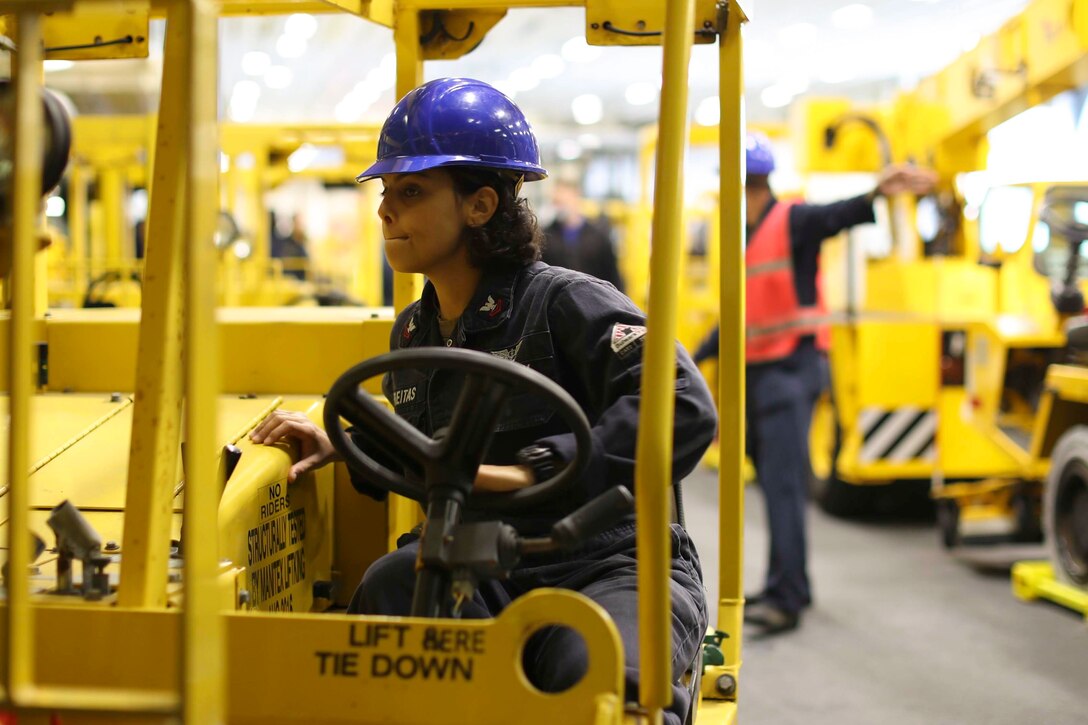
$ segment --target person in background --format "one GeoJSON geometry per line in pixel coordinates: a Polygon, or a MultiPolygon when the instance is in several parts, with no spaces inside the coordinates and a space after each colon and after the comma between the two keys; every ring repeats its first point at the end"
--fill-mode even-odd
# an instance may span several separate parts
{"type": "Polygon", "coordinates": [[[290,228],[286,234],[279,234],[274,223],[271,250],[271,257],[284,260],[284,275],[300,280],[308,279],[308,262],[307,239],[301,214],[296,213],[292,215],[290,228]]]}
{"type": "MultiPolygon", "coordinates": [[[[747,445],[765,501],[770,539],[770,549],[765,586],[762,592],[746,596],[745,621],[769,636],[798,628],[803,610],[811,605],[812,597],[807,568],[806,509],[809,466],[808,432],[813,406],[826,381],[826,321],[817,283],[821,242],[855,225],[874,222],[873,202],[877,197],[901,193],[927,194],[935,185],[935,173],[908,165],[892,165],[882,170],[872,191],[843,201],[820,205],[776,199],[768,180],[776,165],[769,140],[754,132],[746,138],[747,182],[745,188],[746,214],[746,397],[747,445]]],[[[697,348],[692,358],[698,363],[718,355],[719,331],[716,327],[697,348]]]]}
{"type": "MultiPolygon", "coordinates": [[[[460,348],[485,352],[531,367],[563,387],[579,402],[591,426],[592,450],[587,470],[557,499],[528,512],[509,513],[502,518],[523,536],[544,535],[560,519],[616,484],[633,488],[646,316],[629,298],[601,279],[538,261],[542,235],[528,202],[519,196],[523,184],[545,179],[536,140],[519,107],[493,87],[472,79],[443,77],[412,90],[394,107],[380,134],[377,160],[357,180],[381,179],[382,201],[379,207],[387,258],[395,271],[426,276],[421,298],[400,311],[389,338],[391,349],[460,348]]],[[[636,557],[636,522],[633,515],[587,541],[576,552],[526,554],[506,579],[482,581],[472,597],[457,605],[463,618],[495,617],[516,598],[542,586],[578,591],[607,610],[624,644],[627,699],[637,699],[639,675],[636,557]]],[[[546,480],[575,456],[575,436],[553,411],[524,395],[507,409],[474,481],[475,491],[514,491],[546,480]]],[[[672,637],[672,703],[664,713],[665,725],[682,725],[692,699],[681,678],[699,650],[709,621],[698,556],[686,530],[673,523],[669,583],[672,637]]],[[[676,483],[694,469],[712,439],[717,423],[712,396],[686,352],[677,345],[672,482],[676,483]]],[[[430,437],[449,424],[462,390],[448,370],[426,377],[423,371],[398,369],[385,376],[382,387],[397,414],[430,437]]],[[[419,536],[411,534],[368,569],[348,608],[349,613],[408,616],[419,555],[419,536]]],[[[531,682],[546,692],[563,691],[578,682],[591,664],[581,635],[567,628],[548,628],[529,639],[522,658],[531,682]]],[[[298,441],[302,452],[287,480],[337,458],[325,431],[302,414],[276,410],[250,434],[255,443],[274,444],[286,438],[298,441]]],[[[353,471],[352,482],[360,492],[377,497],[385,495],[353,471]]],[[[373,452],[359,433],[356,442],[373,452]]]]}
{"type": "Polygon", "coordinates": [[[586,273],[611,283],[622,292],[624,288],[611,238],[610,229],[606,220],[589,221],[582,213],[583,200],[580,187],[577,183],[567,180],[558,180],[553,183],[552,202],[556,210],[556,218],[544,231],[546,242],[541,260],[551,265],[564,267],[586,273]]]}

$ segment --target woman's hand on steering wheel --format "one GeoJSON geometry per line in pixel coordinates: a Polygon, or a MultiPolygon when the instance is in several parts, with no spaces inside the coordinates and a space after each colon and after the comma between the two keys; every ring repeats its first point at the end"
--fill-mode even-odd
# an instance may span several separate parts
{"type": "Polygon", "coordinates": [[[300,447],[300,459],[291,466],[287,477],[288,483],[293,483],[298,476],[321,467],[331,462],[341,459],[324,430],[309,419],[304,413],[277,409],[268,415],[250,434],[250,440],[257,444],[272,445],[283,442],[296,441],[300,447]]]}
{"type": "Polygon", "coordinates": [[[501,465],[481,464],[478,469],[474,484],[474,490],[484,492],[500,493],[513,491],[526,488],[536,483],[535,477],[530,467],[522,465],[501,465]]]}

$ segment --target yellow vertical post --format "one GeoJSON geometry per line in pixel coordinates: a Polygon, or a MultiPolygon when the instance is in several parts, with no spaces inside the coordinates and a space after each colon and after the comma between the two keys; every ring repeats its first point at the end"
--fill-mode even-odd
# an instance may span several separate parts
{"type": "Polygon", "coordinates": [[[181,425],[182,394],[181,367],[183,322],[182,291],[186,183],[186,159],[182,140],[186,134],[187,96],[180,91],[187,83],[186,40],[181,23],[167,19],[161,98],[147,227],[142,304],[126,498],[123,547],[125,562],[117,601],[124,607],[165,607],[170,532],[181,425]]]}
{"type": "Polygon", "coordinates": [[[10,421],[8,443],[9,520],[6,636],[8,644],[7,683],[8,697],[16,704],[33,686],[35,667],[33,643],[35,627],[27,571],[30,561],[31,534],[28,521],[29,493],[29,439],[31,427],[31,392],[33,388],[33,349],[34,261],[41,190],[42,107],[40,81],[42,62],[39,14],[34,11],[19,13],[16,42],[20,52],[15,54],[15,86],[14,175],[11,195],[13,212],[10,321],[8,348],[10,357],[8,386],[10,421]]]}
{"type": "MultiPolygon", "coordinates": [[[[43,318],[49,307],[49,252],[47,248],[36,252],[34,262],[35,274],[38,280],[35,287],[34,300],[34,317],[43,318]]],[[[48,233],[44,224],[42,224],[40,234],[48,233]]],[[[34,245],[37,250],[37,238],[34,245]]]]}
{"type": "Polygon", "coordinates": [[[720,245],[719,250],[720,320],[719,369],[719,492],[719,583],[718,628],[729,634],[722,644],[727,668],[738,668],[742,633],[742,590],[745,423],[745,238],[744,170],[743,63],[742,21],[739,15],[731,13],[722,30],[719,47],[720,147],[720,245]]]}
{"type": "Polygon", "coordinates": [[[188,725],[219,725],[225,718],[225,641],[217,594],[218,498],[216,444],[218,439],[216,410],[220,373],[218,330],[215,323],[216,273],[213,242],[218,179],[217,96],[217,17],[212,0],[185,0],[179,3],[187,42],[188,84],[186,88],[164,89],[164,93],[179,92],[189,96],[186,144],[188,177],[186,215],[184,371],[185,391],[186,482],[184,516],[186,530],[184,572],[185,592],[183,619],[183,696],[184,722],[188,725]]]}
{"type": "Polygon", "coordinates": [[[368,305],[379,306],[383,304],[384,291],[383,268],[383,253],[377,225],[373,222],[377,206],[374,183],[360,185],[359,197],[360,209],[360,221],[359,230],[360,250],[353,282],[353,295],[368,305]]]}
{"type": "Polygon", "coordinates": [[[688,136],[687,112],[688,88],[687,75],[693,34],[694,0],[678,0],[667,4],[663,46],[663,76],[655,182],[648,317],[637,447],[636,486],[638,526],[637,530],[640,654],[640,701],[653,723],[662,723],[664,707],[671,703],[672,657],[671,612],[668,582],[670,574],[669,520],[672,462],[678,295],[682,232],[683,174],[684,152],[688,136]]]}
{"type": "MultiPolygon", "coordinates": [[[[399,100],[422,82],[423,74],[418,11],[412,7],[397,12],[394,29],[394,37],[396,53],[396,95],[399,100]]],[[[394,308],[399,311],[418,298],[422,289],[421,279],[419,275],[394,273],[394,308]]]]}
{"type": "Polygon", "coordinates": [[[100,170],[98,181],[99,197],[104,221],[106,265],[107,270],[121,270],[127,259],[124,248],[124,190],[125,184],[122,169],[118,166],[106,166],[100,170]]]}
{"type": "Polygon", "coordinates": [[[73,265],[72,274],[77,295],[80,300],[86,292],[88,272],[88,258],[89,254],[87,232],[87,177],[85,167],[78,163],[73,163],[69,171],[69,186],[67,211],[69,219],[69,240],[73,265]]]}
{"type": "MultiPolygon", "coordinates": [[[[396,53],[396,95],[399,100],[422,82],[423,74],[418,11],[412,8],[398,10],[394,26],[394,37],[396,53]]],[[[411,529],[420,519],[420,507],[416,502],[391,494],[388,500],[388,548],[394,550],[398,536],[411,529]]],[[[395,311],[399,311],[420,297],[422,290],[422,280],[420,275],[394,272],[393,293],[395,311]]]]}

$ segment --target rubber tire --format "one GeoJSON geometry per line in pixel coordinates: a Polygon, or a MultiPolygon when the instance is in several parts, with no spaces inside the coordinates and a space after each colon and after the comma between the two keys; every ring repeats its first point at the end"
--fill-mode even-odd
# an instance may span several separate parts
{"type": "Polygon", "coordinates": [[[942,546],[949,550],[955,548],[960,542],[959,522],[960,516],[960,507],[954,499],[939,499],[936,503],[936,512],[937,526],[942,546]]]}
{"type": "Polygon", "coordinates": [[[1088,588],[1088,498],[1088,426],[1073,426],[1059,438],[1053,450],[1044,494],[1043,511],[1043,525],[1045,536],[1045,544],[1057,578],[1065,583],[1082,588],[1088,588]]]}
{"type": "MultiPolygon", "coordinates": [[[[866,515],[873,511],[875,499],[875,491],[869,486],[856,485],[845,482],[838,477],[836,463],[841,449],[842,429],[838,422],[837,410],[825,394],[819,399],[813,409],[813,416],[809,426],[820,424],[820,406],[831,406],[832,417],[834,428],[829,470],[827,476],[821,476],[810,466],[809,492],[811,497],[823,511],[833,516],[843,518],[854,518],[866,515]]],[[[813,457],[810,451],[810,464],[813,457]]],[[[809,440],[813,439],[810,433],[809,440]]]]}

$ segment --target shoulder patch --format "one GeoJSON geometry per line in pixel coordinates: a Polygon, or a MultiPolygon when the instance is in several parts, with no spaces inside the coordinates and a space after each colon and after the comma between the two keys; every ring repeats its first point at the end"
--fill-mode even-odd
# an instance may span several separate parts
{"type": "Polygon", "coordinates": [[[613,326],[611,337],[611,349],[621,358],[625,358],[630,355],[633,351],[640,349],[641,345],[637,343],[646,335],[646,326],[631,325],[618,323],[613,326]]]}

